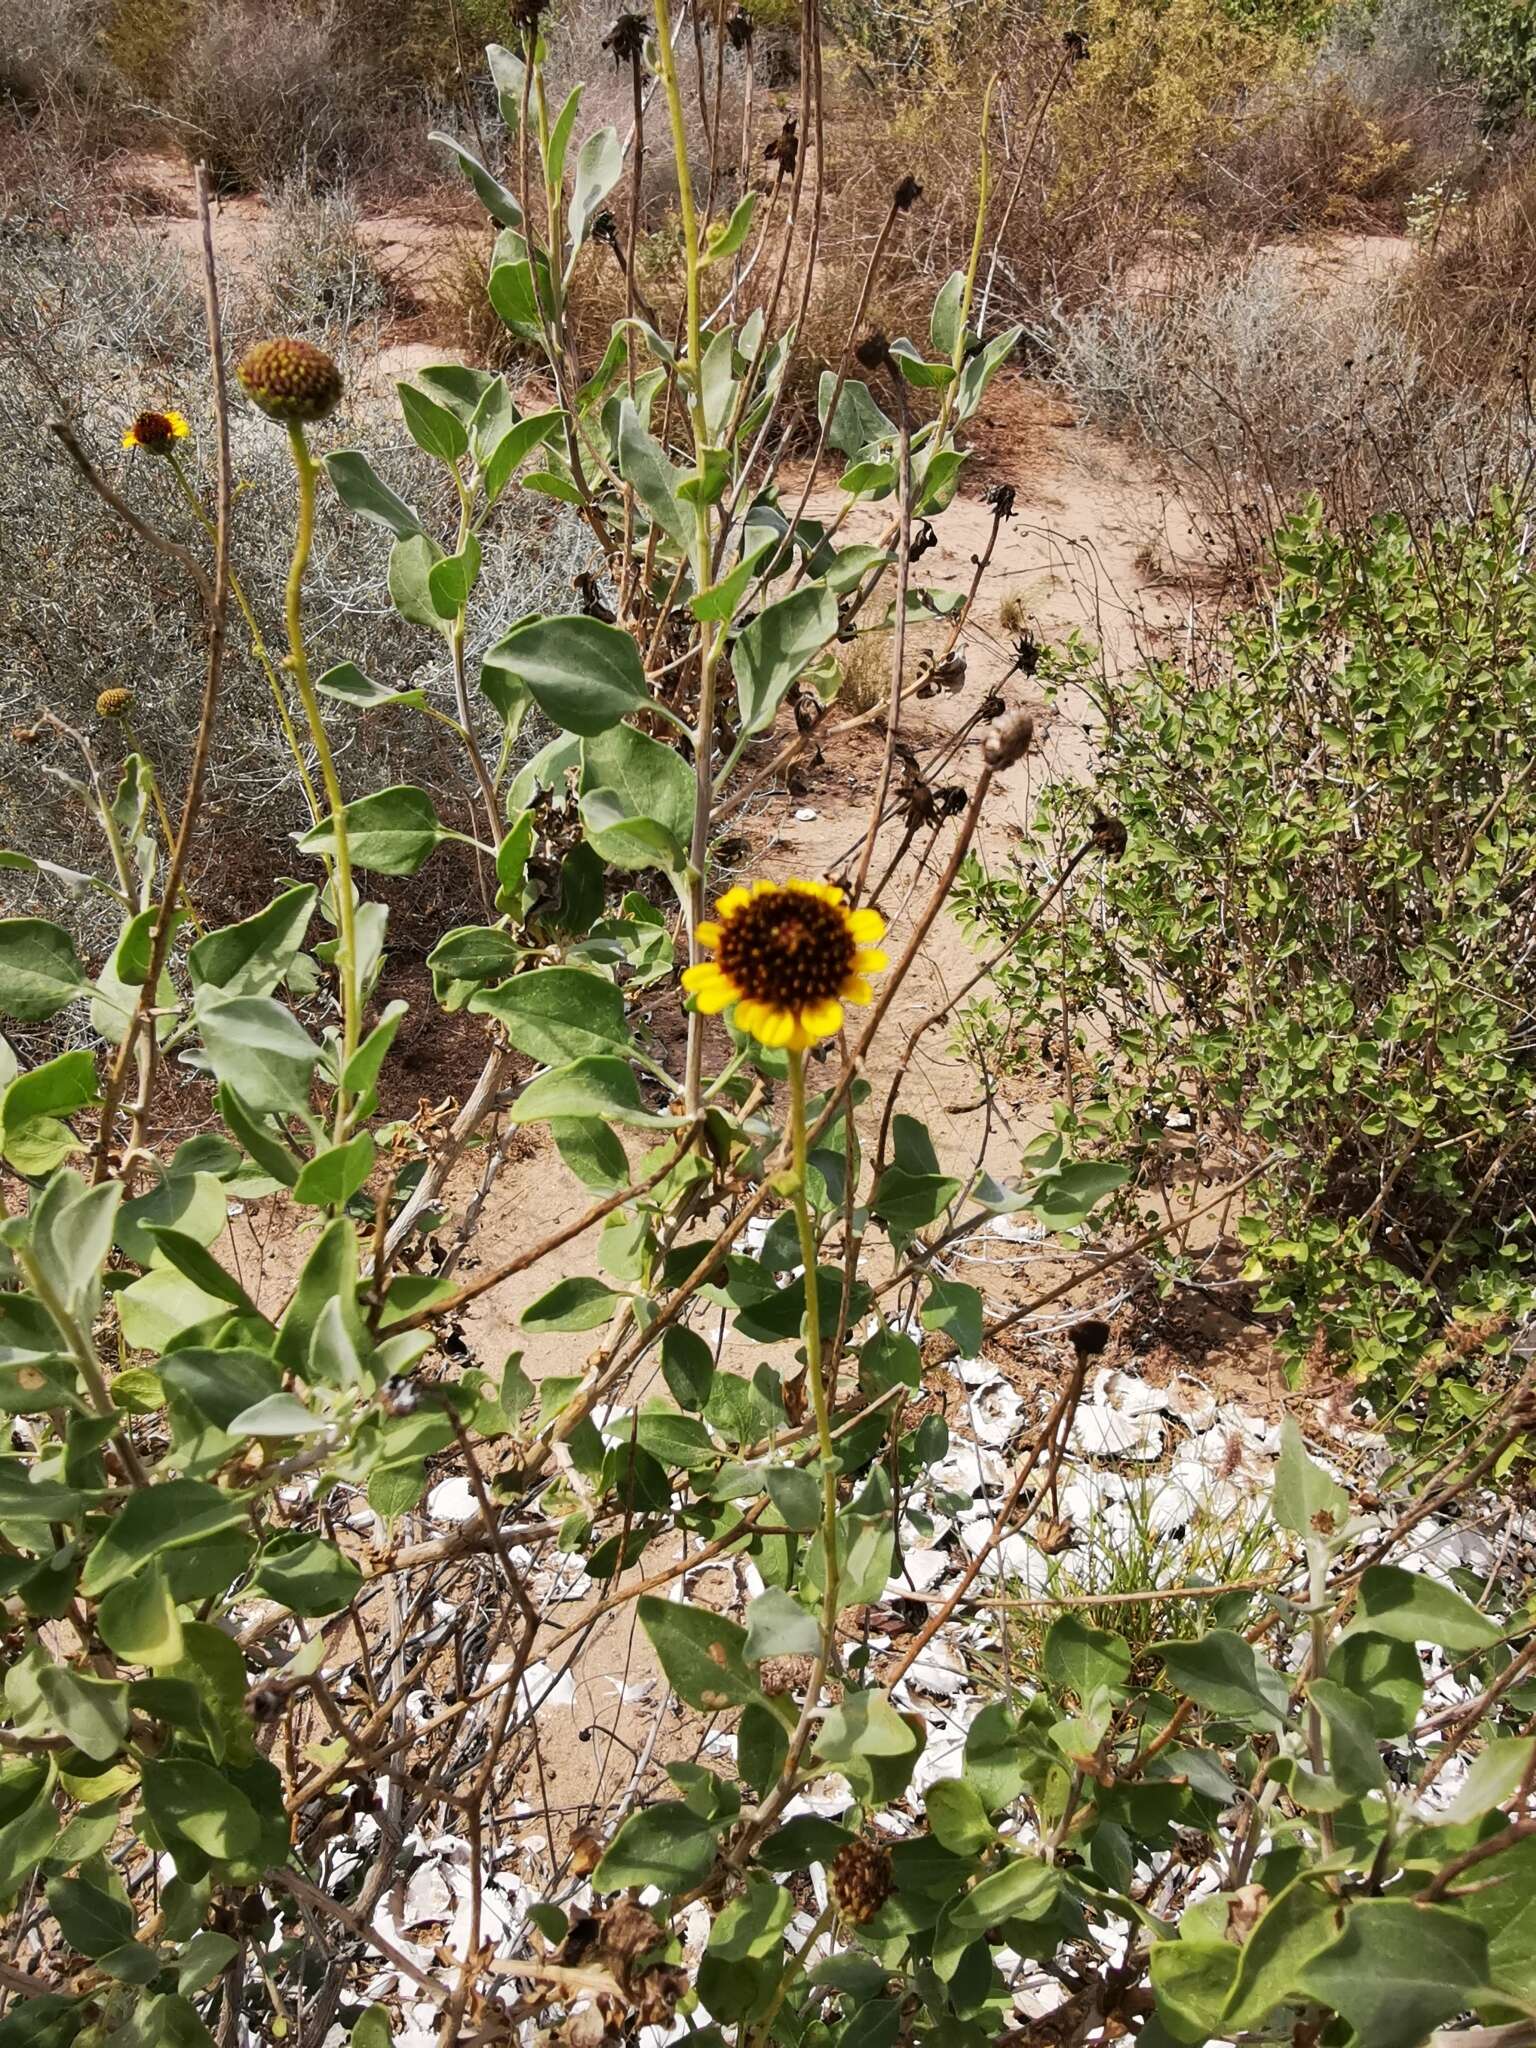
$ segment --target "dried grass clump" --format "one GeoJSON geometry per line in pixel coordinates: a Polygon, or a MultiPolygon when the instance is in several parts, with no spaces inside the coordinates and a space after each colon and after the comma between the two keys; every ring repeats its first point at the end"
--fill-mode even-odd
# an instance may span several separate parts
{"type": "Polygon", "coordinates": [[[1428,246],[1422,250],[1407,279],[1406,312],[1411,332],[1438,366],[1452,365],[1468,381],[1486,381],[1525,371],[1536,326],[1536,147],[1526,146],[1493,183],[1464,206],[1448,209],[1428,246]]]}

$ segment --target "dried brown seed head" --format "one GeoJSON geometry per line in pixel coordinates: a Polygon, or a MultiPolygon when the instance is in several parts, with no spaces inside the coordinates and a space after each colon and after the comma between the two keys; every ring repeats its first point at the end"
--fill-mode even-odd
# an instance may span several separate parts
{"type": "Polygon", "coordinates": [[[845,1920],[854,1925],[862,1925],[874,1918],[893,1891],[892,1863],[888,1849],[860,1837],[848,1843],[836,1853],[831,1866],[831,1890],[835,1904],[845,1920]]]}
{"type": "Polygon", "coordinates": [[[237,365],[237,378],[249,399],[271,418],[287,423],[319,421],[335,409],[343,394],[343,380],[333,357],[301,338],[276,338],[253,343],[237,365]]]}

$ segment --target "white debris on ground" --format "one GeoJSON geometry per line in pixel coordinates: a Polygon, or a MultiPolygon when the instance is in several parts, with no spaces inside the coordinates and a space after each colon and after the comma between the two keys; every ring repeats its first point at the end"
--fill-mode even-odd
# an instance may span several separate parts
{"type": "MultiPolygon", "coordinates": [[[[1023,1396],[996,1360],[953,1358],[948,1449],[905,1494],[892,1574],[861,1630],[875,1682],[906,1641],[973,1574],[948,1616],[891,1690],[898,1709],[922,1715],[927,1739],[906,1798],[874,1818],[894,1838],[921,1832],[926,1790],[961,1771],[968,1729],[996,1692],[1010,1642],[997,1598],[1051,1605],[1136,1589],[1249,1580],[1275,1568],[1287,1554],[1269,1511],[1281,1426],[1182,1374],[1159,1386],[1118,1365],[1093,1372],[1049,1486],[1044,1454],[1019,1509],[1000,1532],[997,1521],[1026,1449],[1051,1409],[1054,1388],[1023,1396]]],[[[404,1962],[432,1971],[468,1938],[469,1844],[459,1836],[406,1837],[372,1924],[404,1962]]],[[[553,1843],[542,1807],[516,1801],[500,1815],[525,1821],[510,1837],[504,1827],[482,1873],[481,1937],[506,1957],[527,1952],[530,1907],[547,1900],[578,1913],[593,1901],[588,1880],[558,1880],[550,1857],[569,1829],[557,1822],[553,1843]]],[[[659,1768],[653,1737],[678,1711],[666,1686],[647,1674],[588,1674],[578,1687],[568,1662],[531,1662],[520,1676],[520,1708],[536,1718],[561,1713],[609,1724],[628,1711],[627,1734],[650,1742],[636,1771],[659,1768]]],[[[1524,1568],[1536,1530],[1514,1527],[1507,1508],[1480,1525],[1475,1510],[1465,1523],[1425,1519],[1399,1557],[1408,1569],[1439,1575],[1524,1568]]],[[[1310,1454],[1356,1490],[1372,1488],[1388,1466],[1388,1448],[1364,1402],[1343,1388],[1306,1419],[1310,1454]]],[[[667,1585],[666,1595],[740,1614],[765,1584],[751,1559],[705,1558],[667,1585]]],[[[392,2002],[397,2048],[424,2048],[435,2032],[435,2010],[399,1970],[381,1967],[362,1995],[392,2002]]],[[[514,1553],[545,1613],[601,1591],[575,1557],[535,1555],[514,1553]]],[[[999,1949],[993,1958],[1012,1985],[1020,2025],[1044,2019],[1067,1995],[1046,1969],[999,1949]]],[[[840,1820],[854,1800],[848,1781],[834,1771],[800,1788],[780,1818],[840,1820]]],[[[424,1504],[428,1523],[450,1530],[478,1511],[468,1481],[455,1475],[434,1484],[424,1504]]],[[[1452,1710],[1471,1696],[1446,1657],[1431,1656],[1425,1704],[1452,1710]]],[[[363,1816],[348,1845],[331,1850],[334,1879],[369,1863],[378,1824],[363,1816]]],[[[715,1725],[689,1748],[695,1760],[729,1771],[736,1751],[732,1727],[715,1725]]],[[[787,1935],[797,1949],[810,1938],[827,1897],[825,1870],[812,1866],[813,1904],[796,1913],[787,1935]]],[[[1458,1756],[1433,1781],[1425,1812],[1452,1807],[1468,1767],[1458,1756]]],[[[708,1940],[709,1910],[695,1902],[679,1925],[691,1971],[708,1940]]],[[[642,2030],[641,2040],[658,2048],[708,2017],[695,2007],[688,2022],[642,2030]]],[[[1217,1890],[1223,1873],[1217,1863],[1181,1878],[1186,1894],[1217,1890]]],[[[1005,1243],[1030,1243],[1034,1227],[1000,1216],[991,1229],[1005,1243]]],[[[1367,1536],[1391,1526],[1391,1509],[1375,1504],[1360,1526],[1367,1536]]],[[[504,1653],[487,1662],[481,1678],[490,1687],[513,1670],[504,1653]]],[[[768,1225],[755,1218],[743,1240],[749,1254],[760,1251],[768,1225]]],[[[407,1703],[423,1719],[437,1706],[424,1692],[407,1703]]],[[[1003,1832],[1024,1840],[1028,1825],[1004,1819],[1003,1832]]],[[[603,1428],[624,1434],[625,1416],[602,1416],[603,1428]]],[[[1137,1874],[1152,1889],[1162,1874],[1148,1866],[1137,1874]]],[[[617,1817],[612,1809],[592,1822],[606,1833],[617,1817]]],[[[608,1798],[624,1792],[625,1758],[608,1798]]]]}

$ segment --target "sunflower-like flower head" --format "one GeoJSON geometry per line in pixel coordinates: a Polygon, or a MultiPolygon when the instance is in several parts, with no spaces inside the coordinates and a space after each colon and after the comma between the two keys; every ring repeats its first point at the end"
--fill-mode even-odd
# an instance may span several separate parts
{"type": "Polygon", "coordinates": [[[780,884],[763,881],[730,890],[717,901],[718,921],[699,924],[697,938],[715,957],[686,970],[681,979],[703,1013],[718,1013],[735,1004],[735,1024],[768,1047],[801,1051],[842,1028],[845,1003],[867,1004],[873,997],[867,976],[886,967],[886,954],[872,948],[885,932],[884,918],[871,909],[849,910],[842,889],[829,883],[792,879],[780,884]]]}
{"type": "Polygon", "coordinates": [[[299,338],[276,338],[253,343],[238,363],[236,375],[247,396],[269,417],[284,422],[314,422],[327,416],[339,402],[344,388],[341,373],[330,354],[299,338]]]}
{"type": "Polygon", "coordinates": [[[144,411],[137,416],[123,435],[122,445],[129,450],[140,449],[157,454],[170,454],[177,441],[186,438],[190,431],[186,419],[177,411],[144,411]]]}

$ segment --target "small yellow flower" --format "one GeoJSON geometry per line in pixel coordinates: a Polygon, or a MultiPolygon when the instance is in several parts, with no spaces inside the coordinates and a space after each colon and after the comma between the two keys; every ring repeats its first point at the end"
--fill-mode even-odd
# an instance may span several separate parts
{"type": "Polygon", "coordinates": [[[122,445],[129,450],[141,448],[152,453],[163,454],[171,451],[176,441],[187,437],[190,430],[186,419],[176,411],[145,411],[138,415],[124,434],[122,445]]]}
{"type": "Polygon", "coordinates": [[[736,1025],[768,1047],[800,1051],[842,1029],[845,1003],[866,1004],[873,999],[867,976],[887,966],[886,954],[871,947],[885,934],[885,920],[871,909],[849,910],[839,886],[793,878],[782,884],[765,881],[731,889],[717,901],[718,921],[699,924],[697,941],[716,956],[684,971],[682,982],[704,1014],[720,1013],[734,1004],[736,1025]]]}

